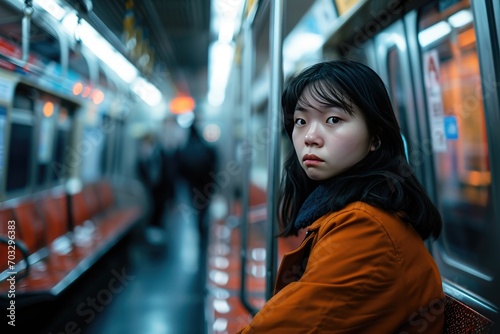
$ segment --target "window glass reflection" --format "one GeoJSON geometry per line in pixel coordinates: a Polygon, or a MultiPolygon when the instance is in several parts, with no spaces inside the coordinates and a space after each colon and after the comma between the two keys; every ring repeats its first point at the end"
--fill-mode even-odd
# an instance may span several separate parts
{"type": "Polygon", "coordinates": [[[420,19],[420,29],[419,38],[422,54],[422,64],[432,145],[438,202],[444,221],[444,230],[439,242],[448,256],[463,259],[469,265],[481,271],[487,271],[486,259],[488,226],[494,222],[492,206],[491,179],[481,83],[475,33],[472,23],[472,16],[466,0],[440,12],[435,6],[425,9],[420,19]]]}

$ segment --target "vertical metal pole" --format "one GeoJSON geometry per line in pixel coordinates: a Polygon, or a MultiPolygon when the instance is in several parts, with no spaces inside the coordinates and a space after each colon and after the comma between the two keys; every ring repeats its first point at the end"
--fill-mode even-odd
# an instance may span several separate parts
{"type": "Polygon", "coordinates": [[[278,205],[277,201],[279,188],[280,169],[280,164],[281,114],[281,92],[283,79],[282,62],[282,33],[283,11],[283,0],[275,0],[271,2],[270,25],[270,92],[268,110],[269,137],[268,180],[268,196],[267,203],[268,223],[266,237],[266,246],[267,250],[266,263],[267,272],[266,279],[266,299],[272,298],[275,281],[277,266],[277,241],[276,237],[277,231],[277,211],[278,205]]]}
{"type": "MultiPolygon", "coordinates": [[[[242,73],[242,103],[243,115],[242,119],[243,127],[243,137],[244,143],[251,144],[251,115],[252,111],[251,98],[250,94],[252,85],[253,61],[253,37],[251,20],[247,19],[244,23],[243,28],[243,50],[242,73]]],[[[246,265],[248,257],[247,251],[248,243],[248,225],[250,180],[250,170],[252,158],[251,153],[251,149],[248,156],[243,156],[242,199],[242,213],[240,229],[241,231],[241,251],[240,290],[240,299],[245,308],[251,313],[255,315],[259,310],[249,303],[247,299],[246,282],[246,265]]]]}
{"type": "Polygon", "coordinates": [[[33,9],[31,1],[25,1],[26,4],[23,10],[24,15],[22,19],[22,61],[27,62],[29,58],[30,42],[30,36],[31,18],[33,13],[33,9]]]}
{"type": "Polygon", "coordinates": [[[61,76],[65,79],[67,79],[68,70],[69,62],[69,48],[67,39],[59,28],[58,26],[57,28],[54,28],[57,30],[58,38],[60,46],[60,50],[61,50],[60,54],[61,72],[61,76]]]}

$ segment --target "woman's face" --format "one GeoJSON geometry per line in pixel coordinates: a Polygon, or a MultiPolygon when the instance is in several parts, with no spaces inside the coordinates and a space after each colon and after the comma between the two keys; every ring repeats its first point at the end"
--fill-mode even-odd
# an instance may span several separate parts
{"type": "Polygon", "coordinates": [[[363,115],[357,106],[354,106],[354,115],[352,116],[341,108],[328,106],[318,102],[311,93],[310,89],[305,88],[300,100],[307,103],[299,103],[294,113],[294,127],[292,133],[292,140],[299,162],[310,179],[319,181],[328,179],[345,171],[360,161],[371,151],[375,150],[363,115]]]}

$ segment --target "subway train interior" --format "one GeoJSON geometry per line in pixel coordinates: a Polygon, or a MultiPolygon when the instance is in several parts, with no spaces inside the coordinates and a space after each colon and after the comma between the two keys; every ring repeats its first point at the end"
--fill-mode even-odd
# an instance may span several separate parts
{"type": "MultiPolygon", "coordinates": [[[[442,215],[443,229],[439,239],[425,243],[441,273],[443,288],[451,303],[435,312],[446,312],[446,333],[500,333],[500,208],[500,90],[500,0],[183,0],[146,1],[130,0],[1,0],[0,5],[0,287],[2,333],[86,333],[211,334],[234,333],[247,324],[272,295],[278,265],[284,254],[298,247],[305,236],[277,238],[277,197],[284,155],[289,145],[280,118],[282,89],[286,79],[308,66],[324,60],[351,58],[367,64],[381,76],[389,92],[407,150],[407,158],[415,174],[442,215]],[[194,188],[185,160],[211,172],[203,187],[194,188]],[[141,163],[160,153],[164,168],[145,176],[141,163]],[[196,134],[213,152],[206,163],[191,140],[196,134]],[[155,178],[164,180],[158,191],[149,186],[155,178]]],[[[418,323],[416,333],[425,333],[425,327],[418,323]]]]}

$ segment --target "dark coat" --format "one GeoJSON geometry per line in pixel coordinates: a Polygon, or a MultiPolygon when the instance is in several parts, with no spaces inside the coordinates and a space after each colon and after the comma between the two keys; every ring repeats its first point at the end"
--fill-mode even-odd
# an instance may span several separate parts
{"type": "Polygon", "coordinates": [[[187,143],[177,154],[180,174],[188,181],[189,185],[202,191],[205,185],[210,182],[214,182],[214,177],[217,160],[215,148],[208,144],[198,133],[196,129],[192,128],[187,143]]]}
{"type": "Polygon", "coordinates": [[[138,161],[137,170],[139,177],[147,189],[153,197],[155,201],[162,203],[166,200],[174,198],[175,192],[175,184],[176,174],[178,173],[175,160],[175,156],[167,154],[163,148],[158,144],[154,147],[152,155],[146,159],[141,159],[138,161]]]}

